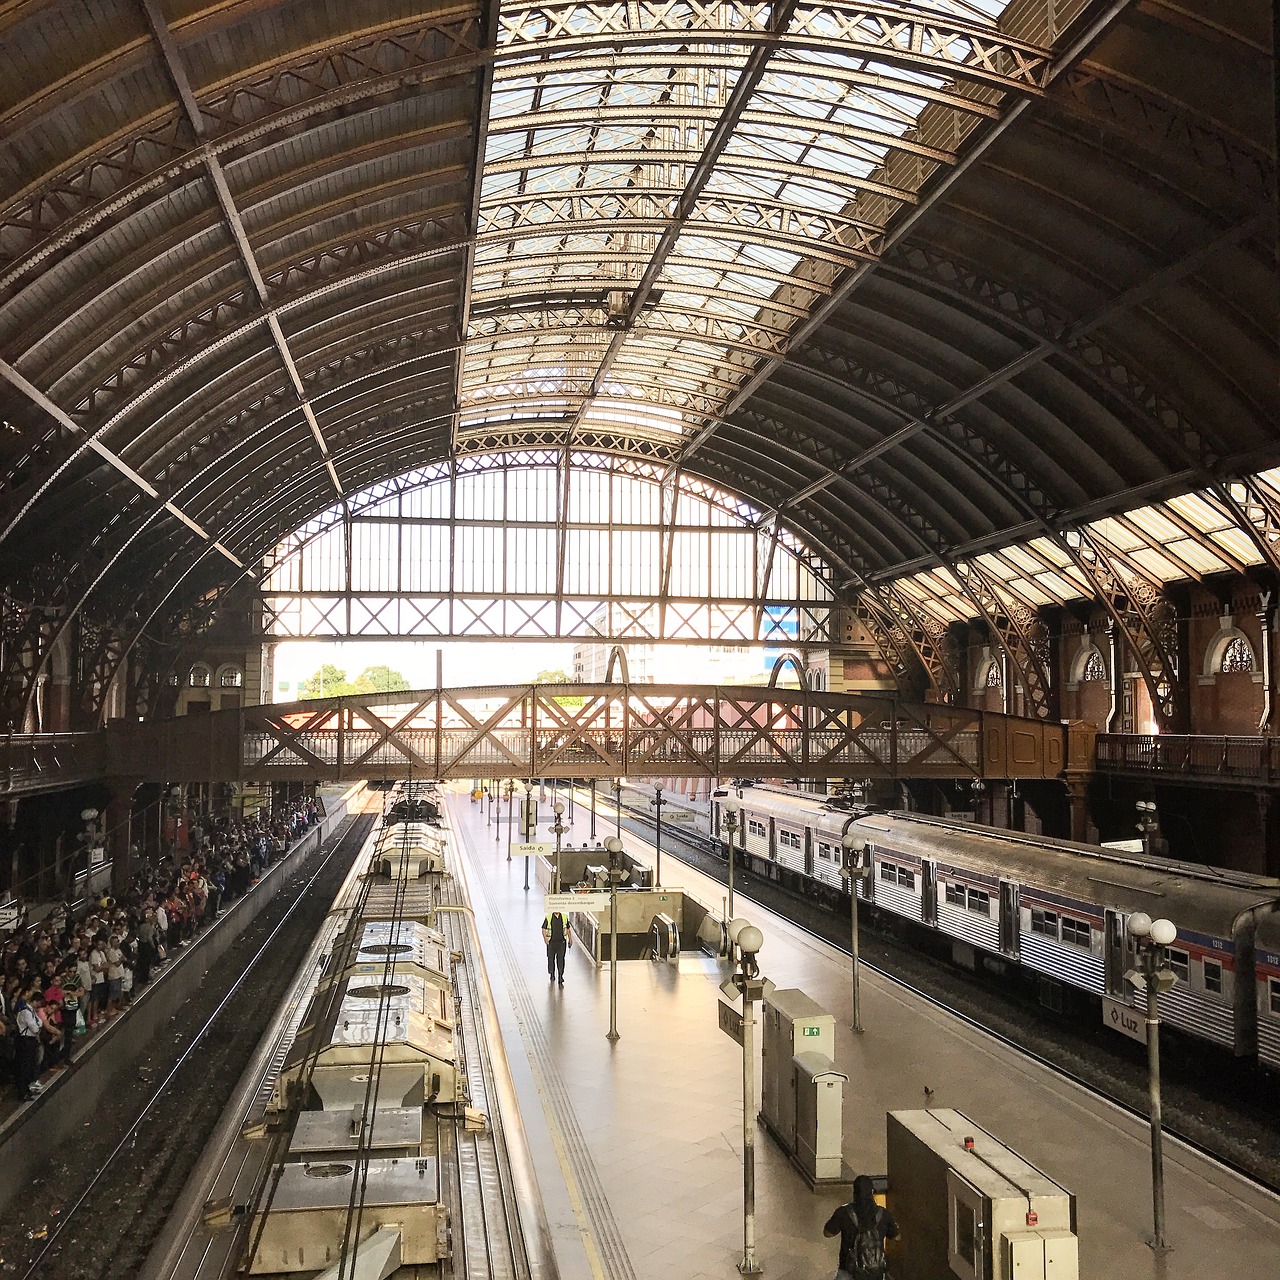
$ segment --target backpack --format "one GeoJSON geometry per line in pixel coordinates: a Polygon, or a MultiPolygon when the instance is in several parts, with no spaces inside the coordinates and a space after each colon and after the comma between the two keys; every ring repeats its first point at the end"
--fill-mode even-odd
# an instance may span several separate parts
{"type": "Polygon", "coordinates": [[[887,1259],[884,1247],[884,1238],[881,1231],[882,1215],[878,1205],[869,1221],[865,1221],[854,1212],[850,1211],[850,1216],[857,1229],[850,1252],[851,1273],[860,1280],[867,1280],[871,1277],[882,1277],[887,1271],[887,1259]]]}

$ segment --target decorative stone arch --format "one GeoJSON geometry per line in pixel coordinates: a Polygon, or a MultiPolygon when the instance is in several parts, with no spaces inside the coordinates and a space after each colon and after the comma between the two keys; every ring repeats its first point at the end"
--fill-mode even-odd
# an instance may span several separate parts
{"type": "Polygon", "coordinates": [[[1253,643],[1246,634],[1233,625],[1228,617],[1224,617],[1221,621],[1219,630],[1206,647],[1203,670],[1203,678],[1212,679],[1222,674],[1222,665],[1223,659],[1229,649],[1240,644],[1247,646],[1251,661],[1250,674],[1259,673],[1258,656],[1253,643]]]}
{"type": "Polygon", "coordinates": [[[984,697],[990,688],[1003,688],[1004,674],[1000,654],[991,652],[991,646],[982,646],[982,658],[975,664],[972,693],[978,697],[984,697]]]}
{"type": "Polygon", "coordinates": [[[620,668],[622,684],[630,685],[629,666],[625,650],[622,645],[615,644],[610,651],[605,674],[605,683],[613,683],[615,664],[620,668]]]}
{"type": "Polygon", "coordinates": [[[810,675],[800,654],[794,650],[786,650],[781,653],[775,661],[771,670],[767,687],[776,688],[778,679],[784,667],[790,665],[796,673],[801,691],[809,691],[811,687],[810,675]]]}
{"type": "Polygon", "coordinates": [[[219,665],[213,675],[213,687],[217,689],[231,688],[238,689],[244,689],[245,673],[243,665],[237,662],[227,662],[219,665]],[[228,683],[227,676],[236,677],[228,683]]]}
{"type": "Polygon", "coordinates": [[[1068,678],[1068,687],[1072,689],[1091,681],[1090,669],[1095,659],[1099,662],[1106,679],[1108,671],[1106,657],[1089,636],[1081,636],[1080,647],[1072,661],[1068,678]]]}

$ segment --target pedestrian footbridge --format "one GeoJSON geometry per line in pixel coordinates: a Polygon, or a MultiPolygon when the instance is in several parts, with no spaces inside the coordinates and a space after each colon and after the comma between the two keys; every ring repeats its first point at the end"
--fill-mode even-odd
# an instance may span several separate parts
{"type": "Polygon", "coordinates": [[[129,777],[140,781],[337,782],[360,779],[434,779],[761,776],[777,778],[1056,778],[1067,766],[1089,769],[1092,742],[1079,741],[1060,723],[880,696],[761,687],[608,683],[443,688],[257,706],[165,721],[115,725],[96,733],[12,736],[5,742],[0,794],[17,795],[97,779],[129,777]]]}

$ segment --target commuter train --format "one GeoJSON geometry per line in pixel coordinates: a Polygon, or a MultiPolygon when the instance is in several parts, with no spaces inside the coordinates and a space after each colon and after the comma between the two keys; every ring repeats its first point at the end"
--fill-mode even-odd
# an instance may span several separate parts
{"type": "Polygon", "coordinates": [[[342,927],[312,987],[297,1033],[285,1051],[266,1109],[266,1128],[283,1133],[284,1152],[271,1168],[269,1196],[255,1207],[249,1274],[298,1274],[352,1266],[352,1251],[398,1261],[418,1277],[446,1275],[453,1244],[460,1136],[464,1128],[484,1128],[484,1117],[472,1110],[458,1018],[457,960],[439,923],[441,874],[451,849],[440,806],[409,800],[398,795],[360,853],[363,868],[342,911],[342,927]]]}
{"type": "MultiPolygon", "coordinates": [[[[737,843],[751,870],[811,896],[847,903],[848,881],[842,874],[842,837],[847,830],[865,840],[868,872],[859,885],[859,896],[877,909],[951,941],[953,957],[971,966],[1014,966],[1039,979],[1042,1003],[1058,1005],[1063,986],[1145,1010],[1146,995],[1125,979],[1137,961],[1127,922],[1134,912],[1171,919],[1179,937],[1167,950],[1168,965],[1179,981],[1160,1001],[1161,1017],[1189,1034],[1218,1044],[1280,1072],[1280,880],[911,813],[836,809],[821,799],[765,786],[746,786],[742,792],[737,843]]],[[[722,801],[711,819],[723,839],[722,801]]]]}

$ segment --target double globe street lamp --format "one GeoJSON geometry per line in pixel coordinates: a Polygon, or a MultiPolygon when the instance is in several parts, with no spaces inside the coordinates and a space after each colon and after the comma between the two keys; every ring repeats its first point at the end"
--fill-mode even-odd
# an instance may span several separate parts
{"type": "Polygon", "coordinates": [[[754,1049],[755,1005],[773,986],[760,973],[757,957],[763,943],[763,934],[759,928],[741,919],[730,919],[728,926],[731,959],[737,952],[737,969],[721,987],[726,995],[740,994],[742,998],[741,1041],[743,1052],[742,1096],[743,1118],[743,1255],[737,1269],[744,1276],[761,1274],[762,1270],[756,1255],[755,1230],[755,1096],[754,1049]]]}
{"type": "Polygon", "coordinates": [[[862,885],[871,874],[871,868],[865,864],[863,856],[867,846],[866,840],[855,832],[846,830],[840,839],[843,856],[841,873],[848,881],[851,898],[850,919],[851,923],[852,1009],[853,1015],[852,1030],[859,1033],[863,1031],[860,1002],[859,920],[858,903],[862,885]]]}
{"type": "Polygon", "coordinates": [[[1159,995],[1174,988],[1177,978],[1167,964],[1166,948],[1177,938],[1177,928],[1171,921],[1161,918],[1153,921],[1147,913],[1137,912],[1128,917],[1127,927],[1129,935],[1134,941],[1138,967],[1126,973],[1126,980],[1136,989],[1146,991],[1146,1024],[1149,1076],[1149,1112],[1151,1139],[1153,1216],[1153,1237],[1149,1243],[1156,1252],[1167,1252],[1170,1248],[1165,1239],[1165,1212],[1162,1144],[1162,1113],[1159,1046],[1159,995]]]}

